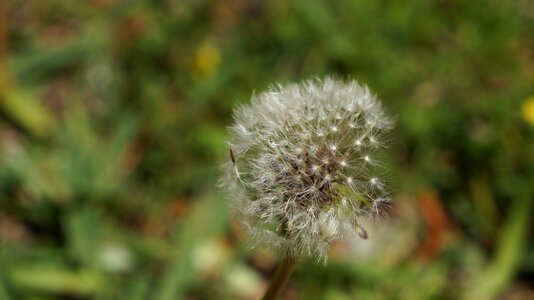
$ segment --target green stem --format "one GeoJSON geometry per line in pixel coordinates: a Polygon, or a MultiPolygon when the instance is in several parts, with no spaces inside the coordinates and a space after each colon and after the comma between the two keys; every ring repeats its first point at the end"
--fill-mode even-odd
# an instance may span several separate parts
{"type": "Polygon", "coordinates": [[[293,270],[295,265],[296,265],[297,259],[286,256],[280,263],[272,280],[269,286],[262,299],[263,300],[273,300],[278,299],[279,296],[287,281],[293,270]]]}

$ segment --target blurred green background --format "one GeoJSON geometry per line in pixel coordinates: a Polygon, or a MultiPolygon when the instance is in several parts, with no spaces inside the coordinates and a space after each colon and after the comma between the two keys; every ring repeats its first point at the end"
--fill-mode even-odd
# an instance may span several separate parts
{"type": "Polygon", "coordinates": [[[392,137],[390,182],[394,187],[396,204],[390,219],[369,226],[370,238],[334,244],[326,267],[308,259],[300,263],[282,297],[288,299],[534,299],[534,236],[533,232],[534,170],[534,1],[401,1],[239,0],[217,1],[193,0],[61,0],[31,1],[0,0],[0,299],[259,299],[278,259],[274,253],[248,249],[240,223],[229,216],[226,194],[216,188],[220,162],[229,159],[225,139],[233,107],[274,82],[285,83],[328,74],[355,78],[375,91],[398,121],[392,137]]]}

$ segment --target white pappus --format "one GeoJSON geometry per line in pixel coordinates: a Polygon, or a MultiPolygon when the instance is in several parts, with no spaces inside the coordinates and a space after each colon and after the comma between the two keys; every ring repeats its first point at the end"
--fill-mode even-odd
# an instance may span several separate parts
{"type": "Polygon", "coordinates": [[[367,233],[362,227],[363,221],[383,214],[391,199],[381,175],[382,165],[376,154],[385,147],[384,135],[392,128],[393,124],[374,95],[365,87],[352,80],[340,80],[328,77],[323,80],[311,79],[301,83],[273,87],[253,97],[250,104],[239,107],[234,111],[234,123],[229,129],[228,143],[231,159],[223,165],[224,173],[221,183],[229,191],[234,212],[244,223],[253,243],[268,246],[292,257],[313,256],[326,261],[328,247],[332,241],[341,238],[346,234],[357,234],[366,239],[367,233]]]}

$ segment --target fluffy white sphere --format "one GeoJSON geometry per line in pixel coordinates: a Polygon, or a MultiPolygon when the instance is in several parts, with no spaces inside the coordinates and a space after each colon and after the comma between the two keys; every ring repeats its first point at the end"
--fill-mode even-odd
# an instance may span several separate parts
{"type": "Polygon", "coordinates": [[[345,234],[357,234],[367,236],[361,222],[371,217],[382,215],[391,198],[380,175],[381,165],[376,154],[384,146],[384,135],[392,126],[392,120],[388,118],[374,95],[354,81],[342,81],[331,78],[322,80],[314,79],[298,84],[274,87],[253,97],[251,103],[237,108],[234,113],[235,122],[229,129],[228,144],[231,150],[231,159],[223,166],[225,174],[221,183],[229,190],[234,210],[246,226],[254,243],[266,245],[281,251],[290,256],[316,256],[321,259],[326,259],[326,252],[331,241],[341,238],[345,234]]]}

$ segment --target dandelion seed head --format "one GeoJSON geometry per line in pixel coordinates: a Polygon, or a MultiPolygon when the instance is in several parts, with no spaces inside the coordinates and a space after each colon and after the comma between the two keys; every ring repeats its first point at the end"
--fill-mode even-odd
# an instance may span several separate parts
{"type": "Polygon", "coordinates": [[[385,114],[380,103],[368,89],[353,81],[341,81],[327,77],[323,80],[315,79],[296,84],[275,87],[252,97],[251,103],[240,107],[234,111],[234,123],[229,129],[228,145],[232,150],[232,161],[225,164],[222,185],[229,191],[235,213],[244,223],[254,243],[270,246],[290,256],[314,256],[325,261],[328,247],[332,241],[347,235],[368,236],[360,224],[366,219],[383,214],[382,209],[384,203],[389,203],[390,197],[382,181],[374,175],[380,166],[367,153],[374,152],[385,146],[379,139],[392,128],[392,122],[385,114]]]}

